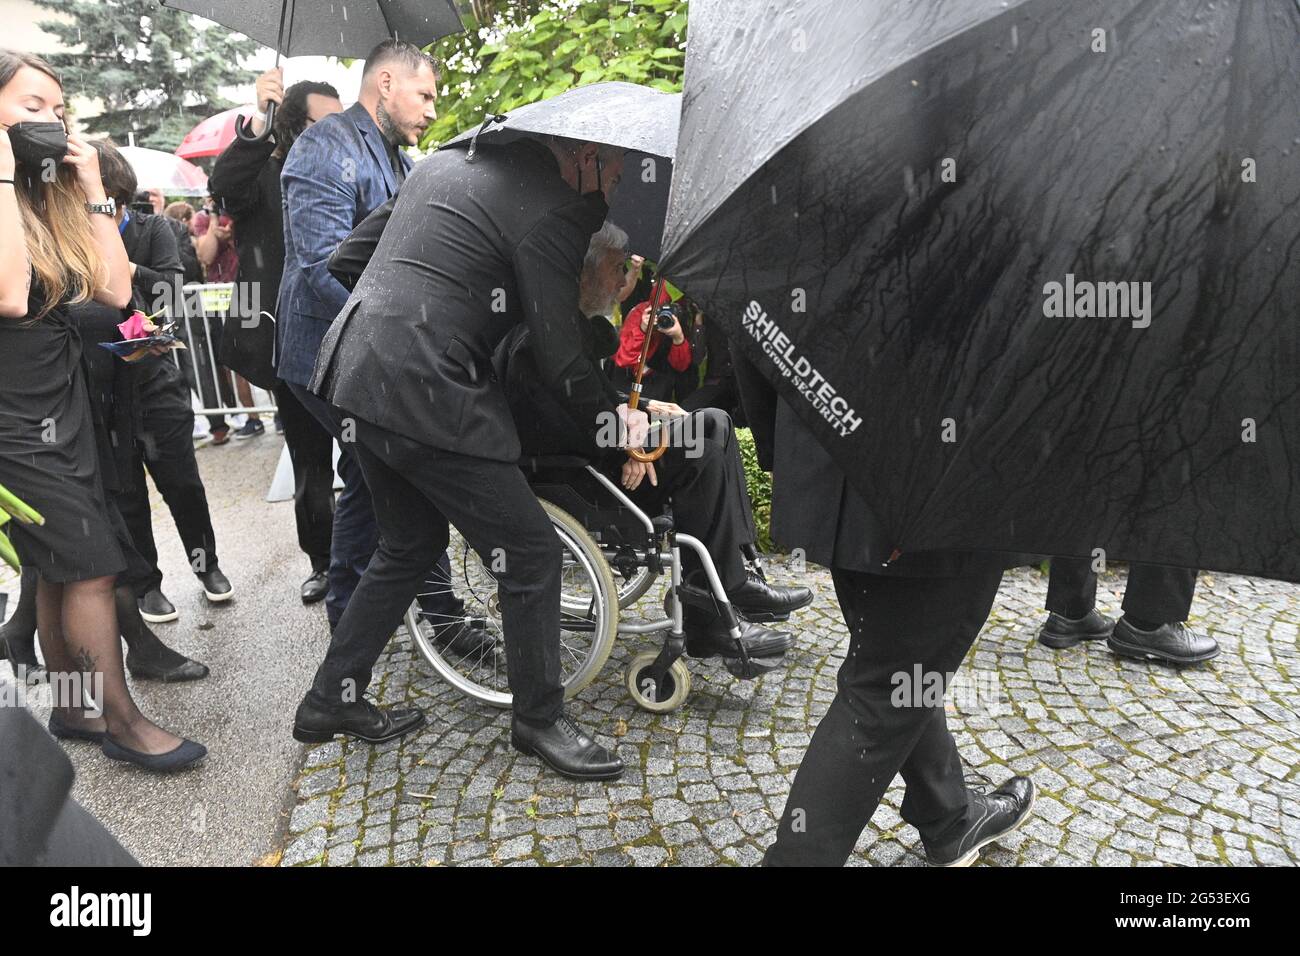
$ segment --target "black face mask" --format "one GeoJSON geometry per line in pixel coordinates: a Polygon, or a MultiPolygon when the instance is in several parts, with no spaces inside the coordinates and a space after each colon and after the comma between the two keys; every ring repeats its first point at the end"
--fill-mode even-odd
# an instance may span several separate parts
{"type": "Polygon", "coordinates": [[[13,153],[17,163],[27,167],[29,171],[34,171],[50,160],[56,163],[62,160],[67,153],[68,147],[66,127],[60,122],[20,122],[7,128],[13,153]]]}

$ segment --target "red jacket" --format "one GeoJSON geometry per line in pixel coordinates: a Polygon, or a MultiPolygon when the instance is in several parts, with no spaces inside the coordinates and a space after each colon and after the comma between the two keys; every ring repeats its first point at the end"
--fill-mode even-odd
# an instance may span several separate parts
{"type": "MultiPolygon", "coordinates": [[[[621,368],[633,368],[638,360],[645,336],[641,328],[641,321],[649,308],[649,301],[637,304],[625,317],[620,333],[620,345],[614,360],[616,365],[621,368]]],[[[689,369],[692,359],[692,352],[689,337],[685,337],[681,344],[671,346],[668,353],[668,360],[671,367],[679,373],[689,369]]],[[[652,342],[647,361],[656,354],[663,338],[662,334],[652,342]]],[[[648,376],[653,370],[647,367],[646,372],[648,376]]]]}

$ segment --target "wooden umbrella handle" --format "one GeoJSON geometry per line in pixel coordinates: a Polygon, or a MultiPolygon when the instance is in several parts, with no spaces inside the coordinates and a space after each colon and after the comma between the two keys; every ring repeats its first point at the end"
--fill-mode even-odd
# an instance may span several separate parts
{"type": "MultiPolygon", "coordinates": [[[[652,289],[649,305],[650,319],[634,371],[634,382],[630,392],[628,404],[629,410],[637,410],[639,406],[643,379],[653,338],[658,332],[653,319],[653,311],[664,283],[663,278],[657,277],[652,289]]],[[[661,426],[659,446],[654,450],[647,452],[639,448],[626,448],[629,458],[643,463],[657,461],[667,450],[669,437],[667,428],[661,426]]]]}

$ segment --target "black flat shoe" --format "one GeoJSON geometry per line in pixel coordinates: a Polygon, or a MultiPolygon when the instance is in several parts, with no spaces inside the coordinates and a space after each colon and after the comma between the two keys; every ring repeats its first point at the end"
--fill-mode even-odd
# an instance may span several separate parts
{"type": "Polygon", "coordinates": [[[1054,613],[1050,613],[1038,636],[1039,643],[1054,649],[1062,649],[1074,646],[1083,641],[1103,640],[1109,637],[1115,625],[1113,620],[1101,614],[1094,608],[1086,615],[1079,619],[1073,619],[1054,613]]]}
{"type": "Polygon", "coordinates": [[[64,723],[57,710],[52,712],[47,725],[50,733],[58,739],[75,740],[98,744],[102,744],[106,737],[106,731],[92,731],[73,727],[64,723]]]}
{"type": "Polygon", "coordinates": [[[34,636],[20,643],[13,638],[0,638],[0,657],[7,657],[15,679],[26,682],[43,682],[47,679],[48,673],[45,667],[36,660],[34,636]]]}
{"type": "Polygon", "coordinates": [[[128,763],[156,773],[172,773],[188,768],[206,757],[207,749],[202,745],[187,739],[171,751],[161,754],[148,754],[133,750],[117,743],[105,734],[102,743],[102,753],[111,760],[128,763]]]}
{"type": "Polygon", "coordinates": [[[1192,664],[1210,660],[1218,655],[1220,648],[1216,641],[1189,628],[1182,622],[1167,623],[1154,630],[1148,631],[1137,628],[1125,618],[1120,618],[1108,640],[1108,647],[1117,654],[1138,659],[1154,659],[1175,664],[1192,664]]]}
{"type": "Polygon", "coordinates": [[[158,588],[153,588],[140,597],[137,602],[141,617],[149,623],[165,623],[177,620],[179,616],[177,609],[158,588]]]}
{"type": "Polygon", "coordinates": [[[220,603],[230,600],[234,595],[233,587],[220,568],[215,567],[197,576],[207,599],[211,603],[220,603]]]}
{"type": "Polygon", "coordinates": [[[328,595],[328,577],[326,571],[316,571],[301,585],[301,599],[303,604],[308,605],[320,602],[328,595]]]}
{"type": "Polygon", "coordinates": [[[596,742],[582,731],[566,714],[548,728],[535,728],[512,719],[511,744],[518,752],[539,757],[541,761],[561,775],[577,780],[606,780],[621,777],[625,766],[618,756],[596,742]]]}
{"type": "Polygon", "coordinates": [[[125,663],[128,671],[133,678],[139,680],[154,680],[166,683],[178,683],[199,680],[207,677],[210,672],[207,666],[197,661],[186,658],[171,667],[138,659],[128,652],[125,663]]]}
{"type": "Polygon", "coordinates": [[[1036,786],[1028,777],[1014,777],[988,794],[972,793],[970,807],[965,821],[958,825],[951,837],[933,845],[926,843],[925,848],[928,862],[933,866],[948,867],[963,867],[971,865],[976,859],[981,848],[1016,829],[1028,819],[1036,798],[1036,786]]]}
{"type": "Polygon", "coordinates": [[[309,693],[298,706],[292,733],[295,740],[306,743],[324,743],[341,734],[353,737],[367,743],[375,744],[399,737],[422,726],[425,722],[424,714],[416,708],[391,708],[383,711],[366,698],[354,703],[330,707],[320,706],[309,693]]]}

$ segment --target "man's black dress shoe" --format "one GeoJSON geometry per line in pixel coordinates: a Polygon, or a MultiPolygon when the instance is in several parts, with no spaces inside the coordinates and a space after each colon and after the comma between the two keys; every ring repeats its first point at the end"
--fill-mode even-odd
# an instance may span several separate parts
{"type": "Polygon", "coordinates": [[[166,683],[178,683],[199,680],[208,676],[209,670],[207,666],[197,661],[185,658],[173,664],[169,665],[149,661],[133,655],[129,650],[125,662],[128,671],[135,680],[154,680],[166,683]]]}
{"type": "MultiPolygon", "coordinates": [[[[686,627],[686,652],[690,657],[699,659],[712,657],[739,658],[743,655],[723,623],[719,618],[706,627],[686,627]]],[[[792,634],[749,621],[741,621],[741,638],[748,656],[752,658],[774,657],[785,653],[795,642],[792,634]]]]}
{"type": "Polygon", "coordinates": [[[425,721],[424,713],[415,708],[394,707],[384,711],[365,698],[357,702],[327,707],[319,706],[310,695],[303,699],[297,710],[293,730],[293,737],[302,743],[324,743],[341,733],[374,745],[403,735],[422,726],[425,721]]]}
{"type": "Polygon", "coordinates": [[[138,607],[142,618],[149,623],[164,623],[177,620],[179,616],[177,609],[165,596],[159,588],[153,588],[138,599],[138,607]]]}
{"type": "Polygon", "coordinates": [[[1190,664],[1206,661],[1217,656],[1220,649],[1216,641],[1189,628],[1182,622],[1167,623],[1154,630],[1143,630],[1136,627],[1125,618],[1120,618],[1108,640],[1108,646],[1116,653],[1124,656],[1143,659],[1152,658],[1176,664],[1190,664]]]}
{"type": "Polygon", "coordinates": [[[932,866],[961,867],[972,865],[981,848],[1019,827],[1029,816],[1036,797],[1036,787],[1028,777],[1014,777],[989,793],[972,793],[970,806],[964,820],[954,827],[955,831],[950,838],[935,844],[925,843],[927,859],[932,866]]]}
{"type": "Polygon", "coordinates": [[[212,603],[219,603],[224,602],[232,598],[234,594],[232,585],[219,567],[214,567],[198,575],[199,580],[208,601],[212,603]]]}
{"type": "Polygon", "coordinates": [[[312,604],[317,603],[326,597],[328,590],[328,579],[326,571],[315,571],[301,586],[301,599],[303,604],[312,604]]]}
{"type": "Polygon", "coordinates": [[[1050,613],[1038,636],[1039,642],[1045,646],[1056,649],[1069,648],[1083,641],[1101,640],[1109,637],[1115,625],[1113,620],[1101,614],[1095,608],[1079,619],[1073,619],[1054,613],[1050,613]]]}
{"type": "Polygon", "coordinates": [[[207,754],[207,749],[202,745],[187,739],[171,751],[161,754],[150,754],[139,752],[121,745],[105,734],[102,743],[102,753],[111,760],[130,763],[150,771],[160,773],[172,773],[188,768],[203,759],[207,754]]]}
{"type": "Polygon", "coordinates": [[[624,765],[620,758],[585,734],[567,715],[562,714],[556,723],[546,728],[535,728],[512,719],[511,743],[514,748],[522,753],[536,756],[561,775],[580,780],[604,780],[617,778],[623,774],[624,765]]]}
{"type": "Polygon", "coordinates": [[[434,644],[441,650],[452,655],[457,660],[476,660],[485,659],[497,649],[497,641],[492,632],[468,620],[454,620],[433,626],[431,637],[434,644]]]}
{"type": "Polygon", "coordinates": [[[750,571],[744,584],[728,592],[728,598],[735,607],[751,620],[758,620],[761,615],[781,614],[786,615],[811,603],[813,599],[813,592],[807,587],[787,587],[770,585],[758,572],[750,571]]]}

